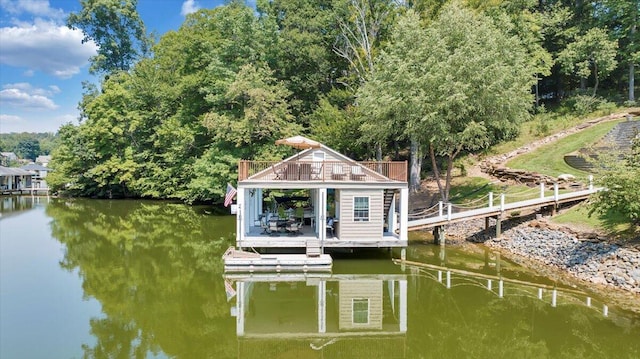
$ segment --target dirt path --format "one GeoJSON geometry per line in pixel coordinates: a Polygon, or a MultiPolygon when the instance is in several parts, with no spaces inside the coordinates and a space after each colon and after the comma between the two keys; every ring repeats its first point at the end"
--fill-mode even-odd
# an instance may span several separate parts
{"type": "MultiPolygon", "coordinates": [[[[504,154],[495,155],[480,159],[476,155],[472,155],[475,163],[467,169],[467,176],[484,178],[491,181],[498,181],[498,179],[483,171],[482,168],[491,165],[496,166],[504,166],[506,162],[520,155],[531,152],[544,145],[554,142],[572,134],[588,129],[595,125],[606,122],[622,119],[629,115],[640,116],[640,107],[636,107],[601,117],[582,123],[573,127],[535,141],[504,154]]],[[[436,203],[439,197],[438,187],[434,177],[424,178],[421,184],[421,188],[418,192],[411,195],[409,204],[410,210],[429,207],[436,203]]]]}

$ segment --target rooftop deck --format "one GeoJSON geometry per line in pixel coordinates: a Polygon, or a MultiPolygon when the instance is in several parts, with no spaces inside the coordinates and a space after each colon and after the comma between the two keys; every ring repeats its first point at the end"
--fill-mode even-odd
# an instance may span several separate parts
{"type": "Polygon", "coordinates": [[[378,162],[374,161],[362,162],[322,161],[288,161],[284,162],[278,161],[255,161],[241,160],[239,164],[239,181],[250,179],[257,181],[273,182],[278,181],[294,181],[315,182],[336,181],[385,182],[407,182],[407,161],[386,161],[378,162]]]}

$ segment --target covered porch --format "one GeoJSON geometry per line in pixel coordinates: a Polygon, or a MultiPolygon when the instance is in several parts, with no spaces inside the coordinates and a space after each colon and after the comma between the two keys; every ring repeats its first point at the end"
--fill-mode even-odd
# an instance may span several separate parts
{"type": "Polygon", "coordinates": [[[352,187],[330,183],[330,188],[318,186],[311,186],[308,182],[304,188],[302,182],[297,182],[297,186],[289,184],[287,189],[278,188],[277,183],[268,184],[264,183],[251,185],[251,187],[239,186],[237,197],[237,248],[306,248],[311,241],[318,241],[321,248],[354,248],[358,247],[375,248],[387,248],[404,247],[408,246],[406,227],[401,224],[407,219],[401,207],[408,207],[408,190],[404,188],[392,188],[381,186],[378,190],[382,201],[383,196],[387,198],[384,207],[386,214],[379,217],[379,230],[371,233],[365,232],[355,232],[348,227],[354,223],[339,214],[349,209],[340,208],[348,205],[339,196],[339,192],[352,187]],[[276,203],[267,200],[268,192],[273,191],[290,191],[297,194],[291,196],[295,200],[276,203]],[[299,196],[302,191],[307,196],[299,196]]]}

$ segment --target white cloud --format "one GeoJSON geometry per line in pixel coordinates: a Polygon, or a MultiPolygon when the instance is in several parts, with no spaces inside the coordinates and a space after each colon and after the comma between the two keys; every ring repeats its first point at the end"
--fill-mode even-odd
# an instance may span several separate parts
{"type": "Polygon", "coordinates": [[[187,14],[193,13],[199,10],[200,8],[199,4],[194,0],[185,0],[181,8],[181,15],[184,16],[189,15],[187,14]]]}
{"type": "Polygon", "coordinates": [[[44,109],[53,110],[59,107],[52,100],[47,97],[40,94],[26,92],[18,88],[8,88],[0,91],[0,104],[4,107],[5,105],[28,109],[44,109]]]}
{"type": "Polygon", "coordinates": [[[2,44],[2,52],[0,52],[0,63],[16,67],[27,68],[27,73],[33,71],[40,71],[61,78],[68,78],[80,72],[80,68],[88,63],[88,59],[96,54],[97,46],[92,41],[82,44],[83,35],[81,31],[69,29],[67,26],[57,25],[53,22],[37,19],[32,24],[0,28],[0,40],[2,44]]]}
{"type": "Polygon", "coordinates": [[[64,10],[51,8],[48,0],[0,0],[0,8],[10,14],[15,15],[29,14],[35,16],[52,18],[62,20],[65,15],[63,11],[64,10]]]}
{"type": "Polygon", "coordinates": [[[7,90],[14,89],[26,93],[30,95],[39,95],[49,97],[61,92],[60,88],[56,85],[51,85],[46,88],[38,88],[34,87],[29,83],[23,82],[19,82],[21,83],[5,84],[1,87],[7,90]]]}
{"type": "Polygon", "coordinates": [[[0,122],[4,123],[9,122],[13,122],[13,123],[22,121],[22,118],[19,116],[14,115],[0,114],[0,122]]]}

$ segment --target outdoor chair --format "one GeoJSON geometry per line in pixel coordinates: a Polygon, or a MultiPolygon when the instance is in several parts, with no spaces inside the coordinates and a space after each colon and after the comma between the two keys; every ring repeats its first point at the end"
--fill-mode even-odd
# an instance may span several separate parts
{"type": "Polygon", "coordinates": [[[344,179],[345,174],[344,172],[343,165],[341,164],[334,164],[332,167],[332,178],[337,180],[341,180],[344,179]]]}
{"type": "Polygon", "coordinates": [[[269,228],[267,224],[267,219],[265,214],[261,219],[260,222],[260,226],[263,231],[262,230],[262,234],[268,233],[269,232],[269,228]]]}
{"type": "Polygon", "coordinates": [[[279,231],[278,224],[277,220],[272,220],[270,221],[269,222],[268,229],[270,234],[274,236],[277,236],[279,231]]]}
{"type": "Polygon", "coordinates": [[[315,179],[316,180],[321,179],[322,171],[322,164],[323,163],[315,162],[311,164],[310,175],[311,175],[311,179],[315,179]]]}
{"type": "Polygon", "coordinates": [[[334,235],[334,228],[333,226],[334,222],[333,218],[328,218],[326,225],[326,229],[331,235],[332,238],[334,235]]]}
{"type": "Polygon", "coordinates": [[[286,179],[286,176],[287,172],[285,167],[277,168],[274,165],[271,166],[275,177],[273,178],[276,180],[282,180],[286,179]]]}
{"type": "Polygon", "coordinates": [[[351,179],[354,180],[363,180],[366,175],[363,172],[361,167],[357,165],[353,165],[355,166],[351,166],[351,179]]]}
{"type": "Polygon", "coordinates": [[[300,233],[300,231],[302,224],[298,222],[291,222],[293,223],[288,223],[286,227],[285,228],[288,233],[292,235],[296,235],[300,233]]]}

